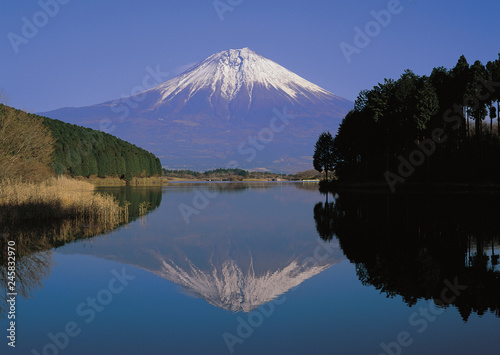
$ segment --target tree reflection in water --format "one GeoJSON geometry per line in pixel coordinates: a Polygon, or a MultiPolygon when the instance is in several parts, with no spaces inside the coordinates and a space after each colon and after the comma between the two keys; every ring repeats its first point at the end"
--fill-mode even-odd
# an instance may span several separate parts
{"type": "Polygon", "coordinates": [[[399,294],[410,307],[420,299],[441,299],[445,280],[452,282],[456,279],[459,284],[468,286],[453,303],[466,322],[472,312],[480,315],[490,311],[500,318],[500,268],[499,264],[500,238],[500,226],[498,218],[500,214],[500,200],[498,194],[477,194],[467,193],[424,195],[420,194],[392,194],[343,191],[330,202],[319,202],[313,209],[318,234],[327,242],[336,236],[345,255],[356,265],[357,275],[363,284],[373,286],[391,298],[399,294]]]}
{"type": "MultiPolygon", "coordinates": [[[[77,240],[87,239],[106,234],[127,223],[101,223],[90,224],[84,220],[72,219],[33,224],[25,223],[21,225],[0,225],[0,285],[2,290],[7,290],[8,282],[8,263],[7,246],[8,241],[15,241],[16,263],[16,293],[23,298],[30,298],[36,289],[41,288],[43,279],[49,276],[53,265],[52,256],[52,249],[77,240]]],[[[155,188],[150,187],[141,189],[131,188],[121,188],[110,192],[123,204],[127,200],[130,204],[128,208],[128,223],[142,217],[139,205],[145,203],[149,206],[147,214],[160,206],[162,195],[161,187],[155,188]]],[[[8,312],[5,291],[0,296],[0,318],[5,318],[8,312]]]]}

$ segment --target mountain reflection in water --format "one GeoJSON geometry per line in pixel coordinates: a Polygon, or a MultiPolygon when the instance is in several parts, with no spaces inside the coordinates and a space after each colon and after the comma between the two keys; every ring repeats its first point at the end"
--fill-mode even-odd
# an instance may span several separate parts
{"type": "MultiPolygon", "coordinates": [[[[282,207],[285,201],[275,200],[278,196],[267,194],[267,190],[280,187],[276,184],[262,183],[213,183],[209,184],[177,184],[169,185],[164,196],[167,206],[158,212],[164,217],[159,221],[150,219],[147,227],[137,233],[131,233],[122,238],[107,238],[96,241],[92,249],[67,249],[65,253],[89,254],[142,268],[160,277],[180,285],[185,293],[198,297],[215,306],[233,312],[249,312],[281,295],[306,280],[344,259],[338,244],[325,245],[315,234],[314,229],[308,228],[307,233],[297,232],[291,224],[282,222],[291,217],[277,213],[272,204],[282,207]],[[191,223],[187,225],[177,209],[179,204],[175,199],[177,195],[195,199],[198,191],[207,192],[207,196],[216,196],[207,208],[191,218],[191,223]]],[[[308,187],[297,184],[296,188],[317,191],[317,185],[308,187]]]]}

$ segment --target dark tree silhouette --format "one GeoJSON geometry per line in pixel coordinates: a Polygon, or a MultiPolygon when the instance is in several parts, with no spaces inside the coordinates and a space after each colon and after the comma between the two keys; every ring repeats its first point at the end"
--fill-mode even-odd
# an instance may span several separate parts
{"type": "MultiPolygon", "coordinates": [[[[471,67],[462,55],[454,68],[449,70],[442,67],[434,68],[430,76],[419,76],[407,69],[398,80],[386,79],[370,90],[364,90],[359,94],[354,107],[344,118],[334,139],[332,149],[335,173],[340,182],[358,182],[362,181],[381,182],[401,181],[434,183],[439,182],[491,183],[500,181],[500,140],[491,134],[482,135],[482,124],[488,113],[488,108],[500,100],[500,59],[489,63],[486,67],[478,60],[471,67]],[[474,129],[469,130],[469,118],[475,121],[474,129]],[[407,174],[399,173],[406,170],[411,172],[407,174]],[[401,169],[402,163],[406,169],[401,169]],[[394,180],[398,175],[400,180],[394,180]]],[[[322,142],[318,141],[315,146],[327,151],[323,144],[328,138],[322,137],[322,142]]],[[[489,112],[491,119],[500,116],[498,111],[492,108],[489,112]]],[[[318,163],[314,167],[320,169],[324,167],[318,163]]],[[[490,131],[494,130],[490,121],[490,131]]]]}
{"type": "Polygon", "coordinates": [[[334,202],[328,202],[328,198],[325,203],[321,202],[317,203],[314,207],[314,218],[317,231],[319,235],[323,240],[328,241],[332,240],[334,235],[334,229],[332,215],[334,211],[334,202]]]}
{"type": "Polygon", "coordinates": [[[488,75],[487,71],[483,64],[479,61],[475,61],[469,70],[469,79],[467,85],[468,104],[470,117],[474,118],[475,124],[475,137],[480,143],[482,134],[482,122],[485,118],[487,113],[487,107],[491,101],[491,95],[488,95],[485,91],[486,89],[482,83],[486,82],[488,75]]]}
{"type": "Polygon", "coordinates": [[[325,171],[326,177],[326,181],[328,181],[328,171],[332,171],[334,163],[333,144],[333,138],[330,132],[324,132],[320,134],[320,135],[316,143],[313,158],[313,165],[315,169],[319,172],[325,171]]]}

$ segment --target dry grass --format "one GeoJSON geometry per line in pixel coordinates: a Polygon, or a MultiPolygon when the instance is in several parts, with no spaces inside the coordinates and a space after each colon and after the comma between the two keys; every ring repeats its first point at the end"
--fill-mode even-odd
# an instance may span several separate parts
{"type": "Polygon", "coordinates": [[[82,181],[89,182],[96,186],[100,186],[104,187],[109,186],[160,186],[168,183],[167,179],[162,177],[143,177],[145,178],[138,177],[134,177],[131,181],[127,181],[118,177],[107,177],[103,178],[92,176],[87,178],[85,177],[75,177],[76,180],[82,181]]]}
{"type": "Polygon", "coordinates": [[[89,224],[115,225],[126,219],[126,209],[119,206],[118,202],[111,196],[102,194],[96,194],[91,183],[76,180],[64,177],[54,177],[39,183],[27,182],[17,182],[5,180],[0,183],[0,223],[17,224],[25,221],[34,222],[40,222],[50,220],[77,219],[89,224]]]}
{"type": "Polygon", "coordinates": [[[162,185],[168,183],[168,179],[161,177],[148,177],[138,178],[134,177],[129,183],[129,185],[136,186],[155,186],[162,185]]]}

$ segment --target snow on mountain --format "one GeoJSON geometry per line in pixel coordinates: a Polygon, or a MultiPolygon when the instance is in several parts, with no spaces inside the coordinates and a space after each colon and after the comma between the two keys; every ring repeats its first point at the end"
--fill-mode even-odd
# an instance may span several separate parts
{"type": "Polygon", "coordinates": [[[301,95],[314,94],[319,100],[323,94],[328,96],[332,94],[318,86],[302,78],[272,61],[261,56],[247,48],[241,49],[232,49],[214,54],[177,77],[157,86],[153,90],[160,90],[162,96],[157,105],[169,100],[184,89],[189,90],[188,100],[201,89],[210,88],[210,99],[216,92],[230,103],[244,87],[251,102],[254,85],[261,85],[267,89],[271,88],[283,91],[290,101],[298,102],[297,97],[301,95]]]}
{"type": "Polygon", "coordinates": [[[179,75],[152,88],[134,95],[86,107],[61,109],[40,114],[71,123],[105,131],[151,151],[160,157],[164,166],[179,169],[208,170],[227,166],[229,162],[237,162],[238,167],[246,169],[259,169],[290,172],[311,169],[314,144],[321,132],[328,130],[334,132],[347,112],[353,107],[353,103],[335,95],[247,48],[226,50],[212,55],[179,75]],[[251,147],[251,139],[255,139],[264,130],[268,130],[276,111],[286,111],[294,119],[270,138],[251,147]],[[253,148],[257,154],[243,155],[253,148]]]}

